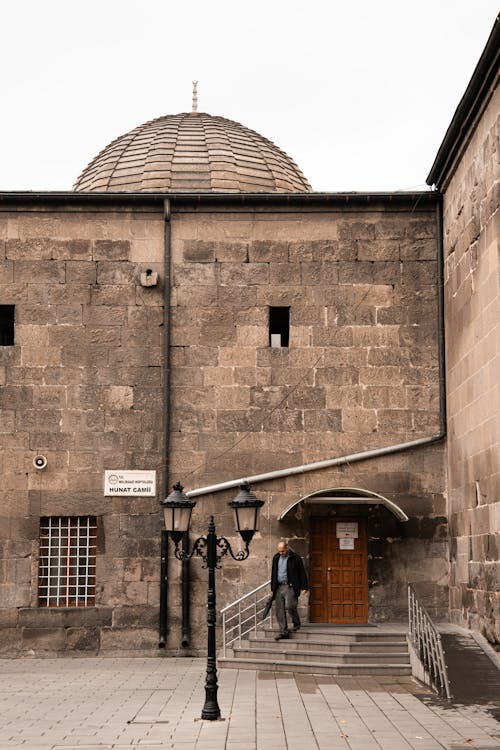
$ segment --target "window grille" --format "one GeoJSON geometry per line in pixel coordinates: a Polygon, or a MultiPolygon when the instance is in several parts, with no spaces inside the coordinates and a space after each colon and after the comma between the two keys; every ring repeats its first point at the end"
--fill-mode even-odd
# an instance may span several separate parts
{"type": "Polygon", "coordinates": [[[39,607],[76,607],[95,606],[96,559],[96,545],[97,529],[96,518],[92,516],[82,517],[45,517],[40,519],[39,584],[39,607]]]}

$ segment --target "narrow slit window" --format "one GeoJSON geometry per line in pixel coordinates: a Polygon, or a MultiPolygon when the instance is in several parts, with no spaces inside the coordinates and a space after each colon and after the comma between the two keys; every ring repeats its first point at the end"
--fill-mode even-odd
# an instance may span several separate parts
{"type": "Polygon", "coordinates": [[[269,307],[269,343],[272,348],[289,347],[290,316],[290,307],[269,307]]]}
{"type": "Polygon", "coordinates": [[[0,305],[0,346],[14,346],[14,331],[15,309],[15,305],[0,305]]]}
{"type": "Polygon", "coordinates": [[[38,601],[40,607],[86,607],[95,605],[96,568],[96,549],[97,529],[96,518],[92,516],[82,517],[44,517],[40,519],[40,535],[38,601]]]}

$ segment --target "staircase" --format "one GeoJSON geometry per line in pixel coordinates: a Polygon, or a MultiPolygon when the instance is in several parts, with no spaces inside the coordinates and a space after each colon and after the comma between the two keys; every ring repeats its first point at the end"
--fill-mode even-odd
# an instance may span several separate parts
{"type": "Polygon", "coordinates": [[[254,631],[227,647],[225,655],[218,660],[219,666],[225,668],[248,669],[278,672],[292,672],[335,675],[383,675],[394,676],[411,675],[411,669],[405,629],[392,626],[340,627],[306,624],[296,633],[290,634],[290,638],[276,642],[274,638],[277,631],[267,627],[254,631]]]}

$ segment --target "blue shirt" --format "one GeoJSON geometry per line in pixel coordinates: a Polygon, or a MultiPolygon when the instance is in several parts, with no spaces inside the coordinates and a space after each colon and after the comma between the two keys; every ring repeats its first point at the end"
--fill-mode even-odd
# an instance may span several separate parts
{"type": "Polygon", "coordinates": [[[287,574],[287,564],[289,555],[288,554],[284,556],[280,555],[278,559],[278,568],[277,575],[278,583],[288,583],[287,574]]]}

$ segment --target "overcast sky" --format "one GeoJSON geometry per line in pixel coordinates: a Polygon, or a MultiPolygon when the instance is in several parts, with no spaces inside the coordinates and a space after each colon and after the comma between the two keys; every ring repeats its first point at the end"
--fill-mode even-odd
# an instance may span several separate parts
{"type": "Polygon", "coordinates": [[[1,46],[0,190],[68,190],[87,163],[110,141],[151,118],[191,110],[192,79],[199,80],[199,110],[233,119],[271,139],[296,161],[316,191],[422,189],[437,150],[492,28],[499,4],[489,0],[193,0],[0,0],[1,46]]]}

